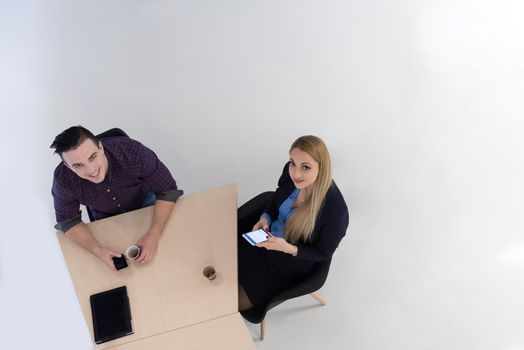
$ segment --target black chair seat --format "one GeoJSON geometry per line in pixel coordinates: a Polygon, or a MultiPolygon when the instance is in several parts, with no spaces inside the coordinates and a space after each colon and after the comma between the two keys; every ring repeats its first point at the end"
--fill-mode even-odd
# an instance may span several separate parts
{"type": "Polygon", "coordinates": [[[322,287],[326,280],[328,275],[331,262],[331,259],[318,263],[317,264],[311,273],[304,279],[297,284],[279,293],[270,299],[270,301],[265,305],[252,308],[241,312],[241,315],[247,320],[252,323],[259,323],[263,321],[268,311],[278,305],[287,300],[306,295],[317,291],[322,287]]]}

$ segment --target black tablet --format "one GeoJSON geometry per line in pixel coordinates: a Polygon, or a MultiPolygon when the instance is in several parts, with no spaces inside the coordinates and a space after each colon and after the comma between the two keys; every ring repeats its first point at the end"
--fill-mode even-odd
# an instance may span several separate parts
{"type": "Polygon", "coordinates": [[[126,287],[122,286],[114,289],[95,294],[90,296],[90,300],[92,315],[95,343],[98,344],[128,335],[133,333],[131,322],[131,316],[128,296],[126,287]]]}

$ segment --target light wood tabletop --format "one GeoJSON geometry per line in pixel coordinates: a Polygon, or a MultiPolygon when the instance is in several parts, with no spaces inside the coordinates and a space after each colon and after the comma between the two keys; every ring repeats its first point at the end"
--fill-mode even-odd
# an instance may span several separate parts
{"type": "MultiPolygon", "coordinates": [[[[75,244],[61,233],[57,234],[87,326],[93,336],[92,318],[89,299],[90,295],[125,285],[129,296],[134,334],[95,346],[98,350],[125,344],[122,348],[133,349],[139,344],[151,344],[161,342],[191,342],[191,334],[196,335],[203,331],[210,335],[207,340],[216,339],[218,345],[220,339],[235,339],[234,334],[238,334],[243,349],[256,349],[238,312],[237,289],[236,218],[237,202],[235,185],[229,185],[208,191],[179,198],[159,242],[157,254],[152,262],[144,265],[128,261],[129,267],[119,271],[111,271],[95,256],[75,244]],[[217,274],[215,280],[208,280],[202,272],[206,266],[213,266],[217,274]],[[218,334],[230,334],[226,338],[218,334]]],[[[153,206],[87,224],[100,244],[119,252],[124,252],[128,246],[135,244],[147,231],[152,222],[153,206]]],[[[205,344],[195,339],[195,349],[206,349],[205,344]]],[[[221,349],[209,343],[209,349],[221,349]]]]}

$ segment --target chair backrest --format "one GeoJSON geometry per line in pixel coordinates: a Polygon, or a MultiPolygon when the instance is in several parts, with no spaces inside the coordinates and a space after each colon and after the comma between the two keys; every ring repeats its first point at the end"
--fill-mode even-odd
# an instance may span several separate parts
{"type": "Polygon", "coordinates": [[[267,311],[287,300],[312,293],[320,289],[324,284],[328,276],[331,262],[331,258],[327,260],[317,263],[312,272],[305,278],[295,285],[279,293],[270,299],[267,304],[242,311],[241,313],[244,318],[253,323],[260,323],[265,317],[267,311]]]}
{"type": "Polygon", "coordinates": [[[273,191],[269,191],[261,193],[245,203],[239,208],[237,213],[238,229],[238,233],[244,233],[250,231],[255,223],[258,221],[265,207],[268,202],[272,197],[274,193],[273,191]]]}
{"type": "Polygon", "coordinates": [[[107,137],[124,136],[129,137],[122,129],[118,128],[113,128],[111,129],[110,129],[97,135],[96,134],[97,138],[102,139],[107,137]]]}
{"type": "MultiPolygon", "coordinates": [[[[104,139],[102,138],[121,136],[129,137],[122,129],[118,128],[113,128],[108,130],[97,135],[95,136],[99,139],[104,139]]],[[[90,221],[92,222],[95,221],[92,215],[92,213],[90,207],[86,206],[87,213],[90,221]]]]}

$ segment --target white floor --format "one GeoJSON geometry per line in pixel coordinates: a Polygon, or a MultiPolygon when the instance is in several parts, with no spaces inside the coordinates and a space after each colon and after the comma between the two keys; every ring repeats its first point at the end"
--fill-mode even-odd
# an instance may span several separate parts
{"type": "MultiPolygon", "coordinates": [[[[288,147],[298,135],[313,133],[325,138],[332,156],[334,177],[350,205],[350,231],[335,254],[326,286],[320,291],[328,305],[319,308],[307,297],[284,303],[268,313],[266,341],[256,343],[259,349],[446,350],[524,350],[524,101],[524,2],[520,0],[285,0],[267,1],[99,0],[81,1],[59,0],[0,0],[0,145],[3,151],[0,163],[0,346],[2,350],[47,348],[85,350],[93,348],[52,228],[55,223],[50,190],[53,169],[58,161],[48,147],[55,135],[69,126],[81,124],[98,132],[117,126],[155,150],[188,194],[235,182],[241,203],[260,191],[273,189],[287,156],[288,147]]],[[[249,325],[255,339],[259,328],[249,325]]]]}
{"type": "MultiPolygon", "coordinates": [[[[524,322],[522,297],[523,285],[522,275],[502,274],[487,263],[471,262],[473,256],[458,256],[467,252],[456,252],[457,256],[442,254],[442,259],[432,260],[429,256],[440,253],[430,250],[426,252],[428,259],[410,260],[412,253],[399,245],[391,245],[390,253],[378,252],[374,246],[361,244],[363,233],[354,228],[353,237],[345,240],[335,259],[327,282],[320,292],[327,303],[324,307],[320,306],[309,296],[300,297],[280,305],[268,313],[266,320],[266,337],[263,342],[258,339],[259,326],[246,322],[258,349],[285,349],[294,348],[308,350],[327,349],[331,350],[346,349],[371,350],[385,349],[436,350],[524,350],[524,322]],[[463,261],[453,266],[451,261],[456,259],[463,261]],[[350,257],[352,253],[359,257],[350,257]]],[[[373,240],[367,231],[367,241],[373,240]]]]}

